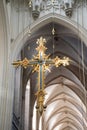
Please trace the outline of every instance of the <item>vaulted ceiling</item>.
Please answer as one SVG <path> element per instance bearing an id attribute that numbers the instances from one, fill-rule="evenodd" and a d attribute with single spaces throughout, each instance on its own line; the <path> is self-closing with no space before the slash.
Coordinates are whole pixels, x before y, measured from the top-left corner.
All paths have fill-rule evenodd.
<path id="1" fill-rule="evenodd" d="M 42 117 L 43 123 L 43 130 L 63 130 L 67 129 L 68 130 L 82 130 L 82 129 L 87 127 L 87 117 L 85 116 L 86 112 L 86 93 L 85 89 L 87 84 L 87 66 L 86 68 L 87 62 L 87 47 L 79 37 L 79 31 L 77 35 L 76 33 L 62 25 L 55 23 L 49 23 L 41 28 L 31 36 L 31 37 L 26 43 L 22 51 L 22 58 L 26 57 L 31 60 L 36 53 L 35 47 L 37 46 L 36 41 L 40 36 L 42 36 L 47 39 L 46 47 L 48 48 L 46 54 L 50 54 L 50 58 L 54 58 L 56 56 L 62 57 L 64 56 L 68 56 L 71 60 L 71 64 L 67 67 L 60 66 L 59 68 L 51 67 L 51 71 L 49 74 L 48 71 L 45 75 L 45 79 L 46 89 L 47 94 L 45 99 L 45 103 L 47 106 L 47 108 Z M 30 66 L 28 69 L 24 70 L 23 74 L 24 78 L 23 80 L 24 82 L 24 87 L 30 77 L 31 81 L 32 93 L 31 98 L 32 100 L 31 107 L 33 113 L 33 107 L 35 103 L 34 93 L 36 92 L 37 88 L 36 86 L 37 82 L 37 74 L 33 74 L 31 73 L 32 69 Z M 52 30 L 54 26 L 55 30 L 55 35 L 52 35 Z"/>

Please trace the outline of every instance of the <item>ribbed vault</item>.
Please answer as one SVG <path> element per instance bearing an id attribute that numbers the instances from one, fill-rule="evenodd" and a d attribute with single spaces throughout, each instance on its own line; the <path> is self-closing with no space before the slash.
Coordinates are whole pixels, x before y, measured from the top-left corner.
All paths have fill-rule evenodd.
<path id="1" fill-rule="evenodd" d="M 47 105 L 46 111 L 43 113 L 42 118 L 42 127 L 44 127 L 40 130 L 79 130 L 86 129 L 87 127 L 86 106 L 87 108 L 86 95 L 86 87 L 87 81 L 86 83 L 87 77 L 87 66 L 86 68 L 87 62 L 87 57 L 86 59 L 87 53 L 87 48 L 84 43 L 77 34 L 68 28 L 67 28 L 62 25 L 55 23 L 54 22 L 54 27 L 56 31 L 56 33 L 53 37 L 52 33 L 53 23 L 49 23 L 37 31 L 33 37 L 31 35 L 31 39 L 27 41 L 22 51 L 22 58 L 26 57 L 30 59 L 32 59 L 33 55 L 36 55 L 36 51 L 35 49 L 37 45 L 36 44 L 36 39 L 40 37 L 41 36 L 45 37 L 47 41 L 46 46 L 48 48 L 46 54 L 50 54 L 50 58 L 54 58 L 56 56 L 62 57 L 64 56 L 68 56 L 71 60 L 70 66 L 66 67 L 62 67 L 56 68 L 52 66 L 50 68 L 51 72 L 50 73 L 46 72 L 45 75 L 45 85 L 46 83 L 45 89 L 47 93 L 45 100 L 45 104 Z M 29 78 L 30 78 L 31 92 L 31 107 L 30 105 L 31 112 L 33 116 L 33 123 L 34 123 L 36 118 L 35 113 L 35 102 L 36 100 L 34 94 L 36 92 L 37 88 L 37 74 L 31 74 L 32 68 L 27 68 L 29 69 L 23 70 L 23 78 L 24 88 L 26 84 Z M 32 119 L 32 117 L 30 117 L 30 122 Z M 40 127 L 40 122 L 39 125 Z"/>
<path id="2" fill-rule="evenodd" d="M 74 91 L 69 87 L 71 86 L 76 88 L 77 85 L 71 81 L 62 77 L 62 80 L 65 80 L 66 80 L 67 84 L 63 84 L 65 83 L 63 81 L 61 83 L 57 83 L 52 85 L 49 85 L 46 89 L 46 91 L 48 94 L 46 98 L 47 109 L 43 116 L 43 122 L 44 130 L 64 130 L 62 129 L 70 127 L 72 129 L 77 130 L 79 130 L 77 129 L 82 130 L 82 129 L 87 127 L 87 122 L 86 122 L 87 120 L 85 114 L 86 116 L 86 108 L 84 104 L 80 98 L 79 95 L 77 95 L 75 91 Z M 80 87 L 79 85 L 78 88 Z"/>

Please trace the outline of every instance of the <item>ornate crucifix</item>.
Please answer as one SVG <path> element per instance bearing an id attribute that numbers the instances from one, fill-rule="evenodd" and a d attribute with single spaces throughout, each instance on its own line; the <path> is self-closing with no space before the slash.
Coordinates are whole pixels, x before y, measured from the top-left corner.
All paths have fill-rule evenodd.
<path id="1" fill-rule="evenodd" d="M 50 71 L 49 67 L 52 65 L 57 66 L 55 67 L 60 67 L 58 66 L 62 65 L 64 66 L 69 65 L 70 59 L 67 57 L 63 57 L 61 60 L 58 56 L 53 59 L 50 59 L 48 54 L 47 56 L 45 53 L 45 52 L 47 48 L 46 48 L 44 44 L 46 43 L 46 40 L 43 38 L 41 36 L 39 40 L 38 38 L 36 44 L 37 42 L 38 46 L 36 49 L 37 53 L 38 52 L 36 56 L 34 56 L 34 58 L 30 60 L 29 60 L 26 58 L 25 58 L 22 60 L 13 62 L 13 65 L 17 67 L 22 66 L 26 69 L 27 67 L 31 66 L 33 67 L 33 71 L 31 72 L 38 72 L 38 83 L 37 85 L 38 89 L 36 94 L 35 94 L 37 97 L 37 103 L 36 108 L 39 112 L 41 116 L 43 112 L 46 108 L 46 106 L 44 104 L 44 99 L 46 94 L 45 89 L 45 85 L 44 81 L 45 77 L 45 71 L 48 71 L 46 70 Z"/>

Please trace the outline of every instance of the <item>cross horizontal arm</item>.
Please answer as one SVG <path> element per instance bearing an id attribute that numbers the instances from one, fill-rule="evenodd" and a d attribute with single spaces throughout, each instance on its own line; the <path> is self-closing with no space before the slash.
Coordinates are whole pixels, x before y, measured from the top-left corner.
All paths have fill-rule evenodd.
<path id="1" fill-rule="evenodd" d="M 48 65 L 52 64 L 56 66 L 57 67 L 59 67 L 61 65 L 65 66 L 69 65 L 70 59 L 67 57 L 63 57 L 61 60 L 58 56 L 53 59 L 47 59 L 45 60 L 45 64 Z"/>
<path id="2" fill-rule="evenodd" d="M 26 58 L 25 58 L 21 61 L 22 60 L 14 61 L 12 64 L 16 67 L 23 66 L 25 69 L 29 66 L 38 64 L 38 60 L 29 60 Z"/>

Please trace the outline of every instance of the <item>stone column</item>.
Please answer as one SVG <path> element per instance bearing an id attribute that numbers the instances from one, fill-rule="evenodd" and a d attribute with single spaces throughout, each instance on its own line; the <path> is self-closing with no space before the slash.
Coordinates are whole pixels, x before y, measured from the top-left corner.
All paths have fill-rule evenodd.
<path id="1" fill-rule="evenodd" d="M 10 42 L 9 38 L 10 39 L 8 28 L 9 28 L 8 23 L 8 21 L 6 11 L 5 0 L 0 0 L 0 130 L 11 130 L 12 113 L 13 99 L 14 89 L 12 85 L 11 84 L 12 77 L 11 73 L 12 71 L 11 64 L 11 60 L 8 47 L 10 46 L 8 46 Z"/>
<path id="2" fill-rule="evenodd" d="M 36 130 L 39 130 L 39 115 L 38 117 L 39 114 L 37 110 L 36 113 Z"/>

